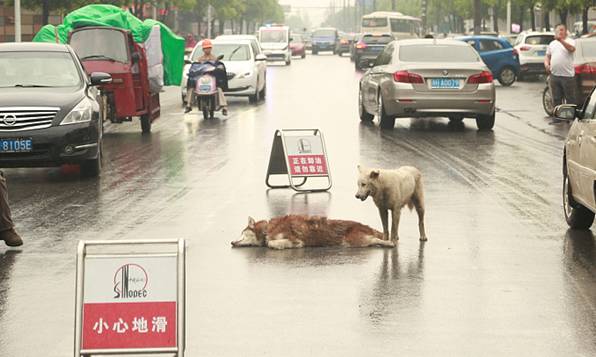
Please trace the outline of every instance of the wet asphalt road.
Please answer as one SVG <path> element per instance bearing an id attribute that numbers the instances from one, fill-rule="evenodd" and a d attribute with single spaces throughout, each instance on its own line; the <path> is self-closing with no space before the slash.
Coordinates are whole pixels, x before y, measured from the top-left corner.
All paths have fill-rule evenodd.
<path id="1" fill-rule="evenodd" d="M 596 240 L 591 232 L 569 231 L 563 219 L 561 197 L 561 152 L 568 125 L 544 118 L 540 104 L 542 82 L 518 83 L 510 88 L 498 88 L 497 125 L 492 133 L 477 133 L 474 121 L 465 121 L 463 126 L 450 126 L 446 119 L 398 120 L 394 130 L 381 132 L 376 125 L 361 125 L 357 116 L 357 83 L 359 76 L 348 59 L 325 55 L 294 61 L 291 67 L 271 66 L 268 70 L 268 99 L 255 107 L 243 99 L 231 100 L 230 117 L 204 122 L 197 114 L 183 115 L 178 88 L 171 88 L 162 96 L 162 116 L 149 136 L 141 136 L 139 122 L 109 128 L 104 140 L 105 164 L 100 180 L 81 180 L 75 168 L 6 170 L 17 227 L 27 241 L 21 250 L 0 250 L 0 356 L 70 356 L 73 346 L 75 250 L 78 239 L 184 238 L 188 240 L 187 356 L 300 356 L 470 355 L 596 356 Z M 417 166 L 423 173 L 426 187 L 428 243 L 419 243 L 415 213 L 403 213 L 397 249 L 318 249 L 271 251 L 263 248 L 231 249 L 229 242 L 238 237 L 249 215 L 259 219 L 288 213 L 315 214 L 355 220 L 381 228 L 375 204 L 354 199 L 357 163 L 374 167 Z M 283 128 L 320 128 L 325 134 L 335 187 L 328 193 L 302 195 L 286 190 L 267 191 L 263 182 L 274 129 Z"/>

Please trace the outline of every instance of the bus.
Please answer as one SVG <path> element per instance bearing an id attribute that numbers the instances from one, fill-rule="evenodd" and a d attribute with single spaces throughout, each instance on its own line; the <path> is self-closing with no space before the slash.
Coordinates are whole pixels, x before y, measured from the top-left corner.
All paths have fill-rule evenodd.
<path id="1" fill-rule="evenodd" d="M 422 34 L 422 21 L 420 18 L 404 15 L 398 12 L 373 12 L 362 17 L 361 33 L 391 33 L 395 39 L 399 40 L 402 39 L 419 38 Z"/>

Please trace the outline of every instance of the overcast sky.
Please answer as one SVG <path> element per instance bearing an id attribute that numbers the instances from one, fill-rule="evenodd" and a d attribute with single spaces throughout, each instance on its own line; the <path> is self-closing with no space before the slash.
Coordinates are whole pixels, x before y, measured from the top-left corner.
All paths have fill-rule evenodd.
<path id="1" fill-rule="evenodd" d="M 303 12 L 307 12 L 313 26 L 317 26 L 324 20 L 327 13 L 327 8 L 333 0 L 279 0 L 279 3 L 285 5 L 291 5 L 294 13 L 298 8 Z M 343 0 L 335 0 L 336 6 L 339 6 Z M 353 0 L 348 0 L 352 3 L 353 3 Z"/>

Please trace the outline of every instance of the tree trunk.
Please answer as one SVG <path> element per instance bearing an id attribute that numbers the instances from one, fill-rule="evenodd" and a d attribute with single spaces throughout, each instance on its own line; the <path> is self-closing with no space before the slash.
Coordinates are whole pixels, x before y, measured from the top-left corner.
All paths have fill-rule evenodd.
<path id="1" fill-rule="evenodd" d="M 545 11 L 544 18 L 544 27 L 546 31 L 549 31 L 550 29 L 550 11 Z"/>
<path id="2" fill-rule="evenodd" d="M 533 7 L 534 6 L 530 7 L 530 13 L 531 27 L 532 31 L 536 31 L 536 30 L 535 12 Z"/>
<path id="3" fill-rule="evenodd" d="M 496 5 L 496 6 L 493 7 L 493 31 L 497 33 L 499 32 L 499 28 L 498 23 L 499 15 L 498 11 L 500 3 L 498 1 Z"/>
<path id="4" fill-rule="evenodd" d="M 589 32 L 588 29 L 588 12 L 590 8 L 589 6 L 585 6 L 582 10 L 582 34 L 586 34 Z"/>
<path id="5" fill-rule="evenodd" d="M 219 22 L 219 31 L 218 35 L 223 35 L 224 33 L 225 25 L 225 21 L 224 19 L 220 19 Z"/>
<path id="6" fill-rule="evenodd" d="M 481 0 L 474 0 L 473 4 L 474 6 L 473 10 L 473 14 L 474 18 L 473 17 L 474 23 L 474 35 L 479 35 L 481 31 L 481 22 L 482 18 L 481 9 Z"/>
<path id="7" fill-rule="evenodd" d="M 562 9 L 559 14 L 560 16 L 560 23 L 566 25 L 567 21 L 568 10 L 566 9 Z"/>
<path id="8" fill-rule="evenodd" d="M 519 18 L 520 32 L 524 31 L 523 30 L 523 25 L 525 10 L 525 8 L 521 7 L 520 6 Z"/>
<path id="9" fill-rule="evenodd" d="M 50 0 L 43 0 L 42 3 L 42 23 L 43 25 L 47 25 L 49 22 L 50 4 Z"/>

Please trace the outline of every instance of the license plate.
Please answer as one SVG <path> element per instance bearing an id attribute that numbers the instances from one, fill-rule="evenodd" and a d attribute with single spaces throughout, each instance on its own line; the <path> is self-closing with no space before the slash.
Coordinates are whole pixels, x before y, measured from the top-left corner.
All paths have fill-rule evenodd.
<path id="1" fill-rule="evenodd" d="M 543 51 L 536 51 L 537 56 L 544 56 L 546 55 L 546 51 L 545 50 Z"/>
<path id="2" fill-rule="evenodd" d="M 207 92 L 211 90 L 211 85 L 209 84 L 207 85 L 200 85 L 199 87 L 199 91 L 202 92 Z"/>
<path id="3" fill-rule="evenodd" d="M 431 88 L 434 89 L 459 89 L 460 85 L 460 81 L 459 79 L 439 78 L 434 78 L 436 79 L 431 79 Z"/>
<path id="4" fill-rule="evenodd" d="M 32 139 L 28 138 L 21 138 L 19 139 L 0 139 L 0 152 L 5 153 L 32 152 Z"/>

